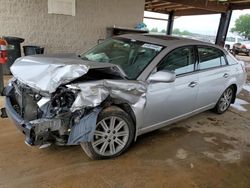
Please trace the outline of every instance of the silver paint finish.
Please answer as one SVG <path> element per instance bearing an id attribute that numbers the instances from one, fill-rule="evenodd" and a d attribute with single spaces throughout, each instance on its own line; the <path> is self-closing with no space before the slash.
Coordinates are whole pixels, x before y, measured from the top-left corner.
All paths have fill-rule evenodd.
<path id="1" fill-rule="evenodd" d="M 156 83 L 150 83 L 148 87 L 148 91 L 146 94 L 147 101 L 146 106 L 144 110 L 144 117 L 143 126 L 139 128 L 144 128 L 152 126 L 157 126 L 162 123 L 167 123 L 164 121 L 177 117 L 179 117 L 194 110 L 198 92 L 198 87 L 189 87 L 191 82 L 198 82 L 198 74 L 187 74 L 189 75 L 181 76 L 177 77 L 173 83 L 164 83 L 160 82 Z"/>
<path id="2" fill-rule="evenodd" d="M 137 105 L 137 104 L 147 91 L 147 84 L 143 82 L 138 81 L 122 80 L 101 80 L 99 81 L 95 81 L 76 84 L 67 85 L 68 87 L 73 88 L 80 90 L 75 101 L 72 106 L 71 109 L 72 112 L 87 107 L 95 107 L 99 105 L 109 96 L 112 98 L 119 99 L 131 105 Z M 143 109 L 144 104 L 139 108 Z M 143 103 L 145 103 L 145 98 Z"/>
<path id="3" fill-rule="evenodd" d="M 175 81 L 176 77 L 175 73 L 174 72 L 166 71 L 161 71 L 157 72 L 151 75 L 148 79 L 149 82 L 159 82 L 170 83 Z"/>
<path id="4" fill-rule="evenodd" d="M 110 63 L 100 63 L 85 61 L 73 54 L 57 54 L 53 55 L 43 55 L 27 56 L 17 59 L 11 67 L 11 71 L 14 77 L 23 83 L 39 91 L 47 92 L 52 93 L 61 85 L 69 83 L 69 82 L 86 74 L 89 69 L 108 68 L 113 68 L 122 75 L 124 76 L 124 74 L 119 67 Z"/>
<path id="5" fill-rule="evenodd" d="M 182 39 L 164 40 L 142 35 L 124 35 L 123 37 L 131 39 L 138 40 L 160 45 L 167 47 L 152 60 L 151 64 L 145 69 L 137 79 L 133 81 L 125 80 L 101 80 L 68 85 L 70 88 L 79 90 L 77 97 L 71 108 L 71 112 L 85 107 L 95 107 L 99 105 L 109 96 L 112 98 L 122 100 L 131 106 L 136 119 L 136 136 L 160 128 L 169 124 L 188 117 L 203 111 L 213 108 L 222 94 L 229 86 L 234 85 L 237 87 L 237 94 L 240 92 L 246 80 L 246 73 L 243 66 L 234 59 L 223 49 L 214 45 L 188 39 Z M 80 60 L 76 58 L 70 59 L 59 58 L 58 62 L 46 57 L 42 58 L 42 62 L 34 57 L 28 57 L 28 59 L 19 59 L 11 69 L 16 78 L 30 86 L 51 92 L 55 91 L 58 86 L 66 83 L 87 73 L 90 68 L 107 67 L 118 67 L 108 63 L 91 63 Z M 162 75 L 155 73 L 155 68 L 162 58 L 174 49 L 181 47 L 192 45 L 204 45 L 213 47 L 222 50 L 229 61 L 229 65 L 217 68 L 202 70 L 196 69 L 194 72 L 170 78 L 166 79 L 166 75 Z M 35 71 L 29 76 L 24 72 L 28 68 Z M 27 66 L 29 65 L 29 59 L 33 62 L 32 66 Z M 53 71 L 46 73 L 51 69 Z M 166 83 L 167 79 L 170 83 Z M 35 70 L 41 68 L 41 70 Z"/>
<path id="6" fill-rule="evenodd" d="M 110 156 L 114 155 L 118 153 L 125 147 L 129 137 L 129 129 L 127 123 L 122 119 L 118 117 L 114 116 L 110 116 L 97 123 L 96 131 L 94 133 L 93 142 L 92 140 L 91 144 L 95 152 L 101 155 L 106 156 Z"/>

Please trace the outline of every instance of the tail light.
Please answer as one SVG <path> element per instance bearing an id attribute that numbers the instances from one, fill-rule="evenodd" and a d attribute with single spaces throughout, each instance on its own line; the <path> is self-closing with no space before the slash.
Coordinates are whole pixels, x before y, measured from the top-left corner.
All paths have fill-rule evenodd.
<path id="1" fill-rule="evenodd" d="M 241 45 L 241 48 L 246 49 L 246 46 L 245 45 Z"/>

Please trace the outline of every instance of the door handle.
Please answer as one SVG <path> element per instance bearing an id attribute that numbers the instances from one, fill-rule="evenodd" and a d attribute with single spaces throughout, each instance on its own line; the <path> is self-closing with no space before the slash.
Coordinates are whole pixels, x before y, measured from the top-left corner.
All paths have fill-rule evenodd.
<path id="1" fill-rule="evenodd" d="M 190 83 L 189 86 L 189 87 L 194 88 L 197 84 L 198 86 L 198 82 L 194 82 L 194 81 Z"/>
<path id="2" fill-rule="evenodd" d="M 229 76 L 228 72 L 227 74 L 226 72 L 223 76 L 224 78 L 228 78 Z"/>

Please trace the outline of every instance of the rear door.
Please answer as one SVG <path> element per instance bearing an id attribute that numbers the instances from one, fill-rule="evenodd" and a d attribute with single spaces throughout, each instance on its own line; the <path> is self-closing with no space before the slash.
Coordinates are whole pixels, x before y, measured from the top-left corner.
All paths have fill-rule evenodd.
<path id="1" fill-rule="evenodd" d="M 230 79 L 230 68 L 231 67 L 227 66 L 227 63 L 224 52 L 217 48 L 212 47 L 208 46 L 199 46 L 197 47 L 199 59 L 198 69 L 199 85 L 199 90 L 196 105 L 196 109 L 210 107 L 214 106 L 225 89 L 227 81 Z"/>

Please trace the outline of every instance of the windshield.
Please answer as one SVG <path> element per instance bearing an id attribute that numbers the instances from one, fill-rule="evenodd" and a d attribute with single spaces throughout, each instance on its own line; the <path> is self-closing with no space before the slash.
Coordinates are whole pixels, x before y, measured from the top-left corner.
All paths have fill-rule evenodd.
<path id="1" fill-rule="evenodd" d="M 104 42 L 98 45 L 86 53 L 81 55 L 81 59 L 97 62 L 106 62 L 118 65 L 125 72 L 128 79 L 136 79 L 140 74 L 163 48 L 162 46 L 151 44 L 144 42 L 129 39 L 119 38 L 113 38 L 104 41 Z"/>

